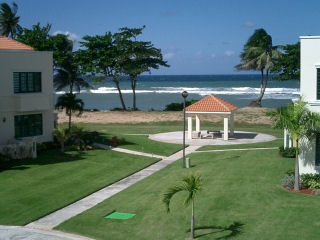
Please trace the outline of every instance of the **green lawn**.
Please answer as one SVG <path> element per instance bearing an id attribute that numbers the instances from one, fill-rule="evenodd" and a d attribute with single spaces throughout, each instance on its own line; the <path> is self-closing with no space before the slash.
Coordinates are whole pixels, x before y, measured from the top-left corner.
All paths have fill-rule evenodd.
<path id="1" fill-rule="evenodd" d="M 225 145 L 210 145 L 204 146 L 198 149 L 197 151 L 215 150 L 224 149 L 237 149 L 256 148 L 264 148 L 275 147 L 279 147 L 283 145 L 283 139 L 277 139 L 272 141 L 266 142 L 257 143 L 249 144 L 243 144 Z"/>
<path id="2" fill-rule="evenodd" d="M 196 216 L 196 236 L 200 239 L 224 239 L 231 237 L 238 239 L 318 239 L 320 232 L 320 221 L 317 213 L 320 207 L 320 198 L 315 196 L 292 193 L 282 188 L 281 181 L 285 171 L 294 167 L 294 160 L 280 157 L 277 150 L 259 150 L 255 151 L 241 151 L 205 153 L 193 153 L 190 157 L 194 166 L 191 170 L 201 172 L 205 187 L 196 200 L 195 210 Z M 172 212 L 167 214 L 164 206 L 160 200 L 161 195 L 166 188 L 173 185 L 190 171 L 180 167 L 180 160 L 130 187 L 91 209 L 59 225 L 57 229 L 69 232 L 74 232 L 100 239 L 186 239 L 189 235 L 188 231 L 190 224 L 190 208 L 181 206 L 185 196 L 182 192 L 173 198 L 171 208 Z M 137 214 L 130 220 L 115 220 L 105 219 L 104 216 L 114 210 Z"/>
<path id="3" fill-rule="evenodd" d="M 119 144 L 118 147 L 136 151 L 148 153 L 151 153 L 163 156 L 169 156 L 181 150 L 182 150 L 182 144 L 176 144 L 160 142 L 149 139 L 148 136 L 144 135 L 127 135 L 119 134 L 105 133 L 101 129 L 100 139 L 97 141 L 101 143 L 107 143 L 108 145 L 108 140 L 106 139 L 110 139 L 115 136 L 125 142 Z"/>
<path id="4" fill-rule="evenodd" d="M 1 194 L 0 201 L 0 224 L 23 225 L 35 220 L 86 196 L 151 164 L 159 160 L 158 159 L 132 155 L 106 150 L 95 150 L 76 153 L 73 157 L 70 153 L 64 156 L 57 151 L 52 150 L 41 154 L 34 161 L 33 159 L 5 162 L 0 162 L 0 189 Z"/>

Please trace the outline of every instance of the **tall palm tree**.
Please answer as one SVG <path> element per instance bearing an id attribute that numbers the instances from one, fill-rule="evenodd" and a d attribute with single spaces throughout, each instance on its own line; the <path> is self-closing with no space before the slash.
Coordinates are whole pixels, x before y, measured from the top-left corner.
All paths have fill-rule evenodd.
<path id="1" fill-rule="evenodd" d="M 78 71 L 74 67 L 72 70 L 72 68 L 68 70 L 63 68 L 58 68 L 60 69 L 56 69 L 57 73 L 54 77 L 54 84 L 56 88 L 56 91 L 59 91 L 66 87 L 70 88 L 69 89 L 69 93 L 73 94 L 74 89 L 74 87 L 79 94 L 82 87 L 83 88 L 89 88 L 90 84 L 83 77 L 79 75 Z"/>
<path id="2" fill-rule="evenodd" d="M 68 128 L 70 132 L 71 129 L 71 121 L 72 113 L 78 112 L 77 115 L 79 116 L 82 114 L 84 106 L 84 104 L 82 100 L 76 97 L 76 95 L 72 93 L 67 93 L 63 95 L 62 95 L 59 97 L 55 106 L 57 108 L 65 108 L 66 113 L 69 117 L 69 123 Z"/>
<path id="3" fill-rule="evenodd" d="M 274 64 L 274 59 L 279 57 L 281 53 L 277 50 L 277 46 L 272 46 L 272 37 L 263 29 L 257 29 L 254 33 L 248 40 L 244 47 L 244 51 L 240 55 L 241 63 L 235 66 L 235 70 L 244 70 L 248 71 L 249 70 L 260 71 L 261 75 L 260 92 L 259 97 L 254 101 L 252 101 L 250 105 L 255 106 L 261 106 L 261 102 L 265 92 L 267 85 L 270 71 Z"/>
<path id="4" fill-rule="evenodd" d="M 203 184 L 200 174 L 196 173 L 197 174 L 190 173 L 190 175 L 186 177 L 183 178 L 182 183 L 183 184 L 177 185 L 176 185 L 167 189 L 163 196 L 162 201 L 165 205 L 168 213 L 169 211 L 170 213 L 170 202 L 173 196 L 177 193 L 182 191 L 186 191 L 188 195 L 187 196 L 184 201 L 184 205 L 187 206 L 191 204 L 191 212 L 192 210 L 191 219 L 191 238 L 194 239 L 194 201 L 197 194 L 202 188 L 202 184 Z"/>
<path id="5" fill-rule="evenodd" d="M 60 144 L 61 148 L 61 152 L 63 155 L 64 151 L 64 144 L 70 137 L 70 133 L 66 130 L 68 129 L 63 128 L 62 126 L 58 126 L 55 130 L 54 128 L 53 134 L 56 138 Z"/>
<path id="6" fill-rule="evenodd" d="M 298 158 L 299 150 L 299 144 L 301 140 L 305 138 L 309 140 L 309 141 L 316 137 L 319 131 L 320 127 L 320 115 L 316 113 L 311 112 L 307 107 L 307 103 L 301 98 L 295 102 L 290 104 L 287 106 L 278 108 L 277 111 L 266 114 L 271 117 L 274 122 L 274 128 L 285 129 L 289 131 L 292 138 L 296 143 L 296 151 L 295 174 L 295 179 L 294 190 L 300 190 L 299 181 L 300 183 L 299 174 L 299 162 Z"/>
<path id="7" fill-rule="evenodd" d="M 0 8 L 0 35 L 3 35 L 9 37 L 9 36 L 14 39 L 15 38 L 17 33 L 21 33 L 22 31 L 22 27 L 18 24 L 20 17 L 16 16 L 18 8 L 17 4 L 13 1 L 12 8 L 6 3 L 1 3 Z"/>

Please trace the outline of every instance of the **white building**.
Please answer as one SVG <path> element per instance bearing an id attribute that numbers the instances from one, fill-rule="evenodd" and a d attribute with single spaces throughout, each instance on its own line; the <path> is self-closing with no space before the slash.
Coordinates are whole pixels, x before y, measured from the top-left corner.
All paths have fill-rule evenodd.
<path id="1" fill-rule="evenodd" d="M 37 142 L 52 141 L 52 131 L 54 127 L 53 78 L 53 59 L 52 52 L 36 51 L 31 47 L 6 37 L 0 36 L 0 145 L 5 145 L 16 142 L 18 140 L 27 141 L 35 137 Z"/>
<path id="2" fill-rule="evenodd" d="M 300 36 L 301 48 L 301 70 L 300 89 L 301 95 L 304 101 L 308 102 L 308 108 L 313 112 L 320 113 L 320 36 Z M 320 167 L 320 136 L 311 142 L 309 142 L 306 140 L 300 142 L 299 166 L 300 174 L 307 173 L 319 173 Z"/>

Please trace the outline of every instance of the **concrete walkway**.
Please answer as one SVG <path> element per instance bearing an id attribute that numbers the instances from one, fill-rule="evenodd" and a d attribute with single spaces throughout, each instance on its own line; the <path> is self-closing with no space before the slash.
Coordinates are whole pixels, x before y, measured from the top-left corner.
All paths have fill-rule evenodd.
<path id="1" fill-rule="evenodd" d="M 168 165 L 183 157 L 182 156 L 183 153 L 182 150 L 168 157 L 163 157 L 162 160 L 144 169 L 100 190 L 74 203 L 52 213 L 27 225 L 29 227 L 46 230 L 52 229 L 67 220 L 93 207 L 99 203 L 107 199 L 125 189 L 147 177 L 152 174 L 162 169 Z M 186 155 L 196 151 L 200 146 L 190 146 L 185 149 Z M 133 151 L 127 150 L 132 153 Z M 141 155 L 139 151 L 139 155 Z"/>
<path id="2" fill-rule="evenodd" d="M 94 146 L 98 148 L 109 150 L 113 150 L 114 151 L 126 153 L 130 154 L 143 156 L 157 158 L 163 159 L 166 157 L 164 156 L 153 154 L 147 153 L 131 150 L 125 149 L 123 148 L 113 147 L 106 145 L 98 143 L 94 143 Z"/>
<path id="3" fill-rule="evenodd" d="M 53 230 L 48 231 L 48 230 L 44 231 L 44 230 L 35 229 L 27 227 L 17 226 L 10 226 L 0 225 L 0 240 L 20 240 L 24 239 L 31 240 L 91 240 L 91 238 L 84 237 L 79 235 L 71 234 Z"/>

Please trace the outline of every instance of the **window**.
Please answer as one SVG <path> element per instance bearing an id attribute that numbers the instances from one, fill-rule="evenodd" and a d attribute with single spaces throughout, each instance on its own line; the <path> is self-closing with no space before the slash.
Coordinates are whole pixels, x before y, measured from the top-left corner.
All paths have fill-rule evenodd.
<path id="1" fill-rule="evenodd" d="M 15 132 L 15 136 L 16 138 L 27 137 L 33 136 L 42 135 L 42 114 L 32 114 L 28 115 L 16 115 L 14 118 Z"/>
<path id="2" fill-rule="evenodd" d="M 13 74 L 14 88 L 14 93 L 26 93 L 37 92 L 41 92 L 41 72 L 14 72 Z"/>
<path id="3" fill-rule="evenodd" d="M 316 147 L 315 166 L 320 166 L 320 137 L 319 133 L 316 137 Z"/>

